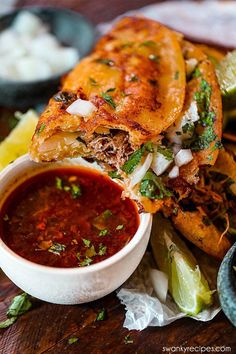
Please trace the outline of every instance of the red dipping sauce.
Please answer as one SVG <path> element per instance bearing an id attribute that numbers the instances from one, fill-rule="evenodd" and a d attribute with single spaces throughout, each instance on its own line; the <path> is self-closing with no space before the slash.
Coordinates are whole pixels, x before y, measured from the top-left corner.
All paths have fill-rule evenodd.
<path id="1" fill-rule="evenodd" d="M 29 179 L 14 190 L 5 203 L 0 214 L 0 235 L 6 245 L 19 255 L 33 262 L 47 266 L 68 268 L 87 266 L 102 261 L 115 254 L 129 242 L 137 231 L 139 224 L 139 218 L 136 206 L 130 199 L 121 199 L 122 188 L 107 177 L 94 171 L 84 168 L 62 168 L 47 171 Z"/>

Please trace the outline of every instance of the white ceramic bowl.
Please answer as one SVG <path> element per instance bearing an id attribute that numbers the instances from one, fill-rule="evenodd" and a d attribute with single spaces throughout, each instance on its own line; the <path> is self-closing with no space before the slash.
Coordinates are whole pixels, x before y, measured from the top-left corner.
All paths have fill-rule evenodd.
<path id="1" fill-rule="evenodd" d="M 149 240 L 152 222 L 152 216 L 149 214 L 140 214 L 140 225 L 135 235 L 127 245 L 113 256 L 96 264 L 81 268 L 57 268 L 40 265 L 27 260 L 18 255 L 8 248 L 4 242 L 0 239 L 0 266 L 7 276 L 19 287 L 29 294 L 45 301 L 60 304 L 79 304 L 95 300 L 104 296 L 110 293 L 122 285 L 134 271 L 140 262 L 146 249 Z M 24 180 L 29 177 L 49 169 L 74 165 L 85 165 L 90 168 L 100 169 L 96 165 L 88 163 L 81 159 L 65 160 L 62 162 L 38 164 L 31 161 L 27 155 L 21 157 L 11 164 L 0 173 L 0 209 L 9 194 Z"/>

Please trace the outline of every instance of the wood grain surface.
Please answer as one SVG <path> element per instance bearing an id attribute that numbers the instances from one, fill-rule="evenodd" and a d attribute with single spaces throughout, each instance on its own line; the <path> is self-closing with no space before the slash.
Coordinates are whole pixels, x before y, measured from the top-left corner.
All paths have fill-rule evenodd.
<path id="1" fill-rule="evenodd" d="M 83 354 L 136 353 L 140 354 L 179 353 L 183 353 L 186 348 L 193 346 L 217 347 L 225 346 L 230 347 L 232 353 L 236 353 L 236 330 L 229 322 L 221 312 L 214 320 L 207 323 L 197 322 L 191 319 L 183 319 L 161 328 L 149 328 L 141 332 L 135 331 L 129 331 L 123 327 L 125 313 L 124 309 L 114 293 L 100 300 L 85 305 L 69 306 L 53 305 L 35 299 L 31 310 L 20 318 L 17 322 L 8 329 L 0 330 L 0 354 L 37 354 L 46 353 L 55 354 L 74 353 Z M 127 10 L 136 8 L 155 2 L 151 0 L 47 0 L 19 0 L 17 6 L 39 5 L 64 6 L 79 11 L 90 19 L 95 24 L 104 21 L 108 21 Z M 0 272 L 0 321 L 5 319 L 5 313 L 13 297 L 21 292 L 4 274 Z M 107 317 L 104 321 L 96 322 L 96 316 L 102 307 L 107 310 Z M 74 336 L 78 337 L 78 342 L 68 345 L 68 339 Z M 124 338 L 129 335 L 133 343 L 125 344 Z M 181 346 L 185 349 L 177 348 Z"/>

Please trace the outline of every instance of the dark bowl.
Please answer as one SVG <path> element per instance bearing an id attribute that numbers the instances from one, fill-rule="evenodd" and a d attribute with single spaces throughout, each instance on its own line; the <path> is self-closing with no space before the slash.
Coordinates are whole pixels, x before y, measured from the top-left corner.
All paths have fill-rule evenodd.
<path id="1" fill-rule="evenodd" d="M 10 13 L 0 17 L 0 32 L 8 27 L 9 27 L 16 16 L 20 11 L 25 10 L 32 12 L 36 15 L 45 23 L 49 25 L 51 33 L 55 35 L 59 41 L 65 45 L 76 48 L 79 52 L 80 58 L 89 53 L 93 46 L 95 35 L 94 27 L 82 16 L 78 13 L 63 8 L 41 7 L 26 7 L 26 8 L 15 10 Z M 28 108 L 47 101 L 50 96 L 57 91 L 60 83 L 60 77 L 67 73 L 65 72 L 59 75 L 53 76 L 48 79 L 33 81 L 12 81 L 0 78 L 0 106 L 20 108 Z"/>
<path id="2" fill-rule="evenodd" d="M 232 267 L 236 266 L 236 241 L 224 258 L 222 262 L 219 270 L 217 282 L 218 290 L 219 297 L 222 309 L 225 314 L 236 328 L 236 270 Z"/>

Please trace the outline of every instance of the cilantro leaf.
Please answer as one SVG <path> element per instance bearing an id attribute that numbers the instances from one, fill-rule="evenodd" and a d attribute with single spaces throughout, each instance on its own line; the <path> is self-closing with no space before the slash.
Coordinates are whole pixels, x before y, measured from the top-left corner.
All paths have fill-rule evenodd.
<path id="1" fill-rule="evenodd" d="M 55 242 L 48 250 L 48 252 L 55 253 L 53 254 L 60 255 L 61 252 L 65 251 L 66 247 L 64 244 L 57 243 Z"/>
<path id="2" fill-rule="evenodd" d="M 101 257 L 102 256 L 106 254 L 107 247 L 101 243 L 99 245 L 99 249 L 98 253 Z"/>
<path id="3" fill-rule="evenodd" d="M 89 77 L 89 81 L 91 85 L 92 86 L 97 87 L 98 85 L 97 81 L 93 78 L 91 77 Z"/>
<path id="4" fill-rule="evenodd" d="M 75 343 L 80 339 L 77 337 L 72 337 L 68 339 L 68 344 L 70 345 Z"/>
<path id="5" fill-rule="evenodd" d="M 110 59 L 104 58 L 99 58 L 95 60 L 95 62 L 109 66 L 113 66 L 114 65 L 114 61 Z"/>
<path id="6" fill-rule="evenodd" d="M 12 300 L 11 304 L 8 309 L 7 314 L 8 319 L 5 320 L 0 323 L 0 328 L 3 329 L 3 328 L 7 328 L 13 324 L 18 318 L 20 316 L 27 312 L 32 306 L 32 304 L 30 300 L 29 299 L 28 294 L 24 293 L 21 294 L 16 296 Z"/>
<path id="7" fill-rule="evenodd" d="M 90 247 L 90 245 L 91 241 L 87 239 L 82 238 L 82 240 L 84 244 L 86 247 Z"/>
<path id="8" fill-rule="evenodd" d="M 78 264 L 81 266 L 89 266 L 90 264 L 93 260 L 91 258 L 87 257 L 83 260 L 83 261 Z"/>
<path id="9" fill-rule="evenodd" d="M 132 340 L 130 335 L 127 335 L 126 337 L 125 335 L 124 342 L 126 345 L 129 344 L 133 344 L 133 340 Z"/>
<path id="10" fill-rule="evenodd" d="M 166 197 L 169 197 L 173 194 L 169 190 L 165 188 L 161 180 L 161 178 L 156 176 L 153 172 L 149 171 L 145 174 L 145 175 L 141 182 L 140 187 L 140 194 L 151 199 L 162 199 Z"/>
<path id="11" fill-rule="evenodd" d="M 4 329 L 9 327 L 14 323 L 16 322 L 17 318 L 18 317 L 12 317 L 10 318 L 9 318 L 4 321 L 0 322 L 0 329 Z"/>
<path id="12" fill-rule="evenodd" d="M 117 172 L 119 171 L 109 171 L 108 174 L 110 178 L 115 179 L 115 178 L 118 179 L 122 179 L 121 175 Z"/>
<path id="13" fill-rule="evenodd" d="M 56 177 L 56 187 L 57 189 L 62 190 L 63 188 L 63 186 L 62 179 L 58 177 Z"/>
<path id="14" fill-rule="evenodd" d="M 106 316 L 106 312 L 105 308 L 102 308 L 98 313 L 96 317 L 96 321 L 101 321 L 105 320 Z"/>
<path id="15" fill-rule="evenodd" d="M 118 225 L 116 228 L 116 230 L 122 230 L 124 227 L 124 225 L 120 224 L 122 225 Z"/>
<path id="16" fill-rule="evenodd" d="M 99 233 L 99 236 L 104 236 L 108 234 L 108 230 L 107 229 L 103 229 L 105 230 L 101 230 Z"/>
<path id="17" fill-rule="evenodd" d="M 103 92 L 102 91 L 101 96 L 114 110 L 116 107 L 116 105 L 114 101 L 113 100 L 112 96 L 110 96 L 107 92 Z"/>
<path id="18" fill-rule="evenodd" d="M 76 185 L 77 184 L 72 184 L 71 187 L 71 194 L 73 199 L 77 199 L 78 197 L 82 195 L 81 189 L 79 185 L 78 184 Z"/>
<path id="19" fill-rule="evenodd" d="M 125 163 L 121 168 L 126 174 L 131 174 L 135 169 L 138 164 L 139 164 L 144 153 L 144 149 L 142 148 L 140 148 L 130 155 L 129 159 Z"/>
<path id="20" fill-rule="evenodd" d="M 43 122 L 37 130 L 37 134 L 38 136 L 43 132 L 46 127 L 46 124 L 44 123 Z"/>
<path id="21" fill-rule="evenodd" d="M 157 148 L 156 148 L 158 153 L 162 154 L 166 159 L 166 160 L 170 161 L 173 160 L 173 151 L 169 148 L 161 146 L 157 146 Z"/>

